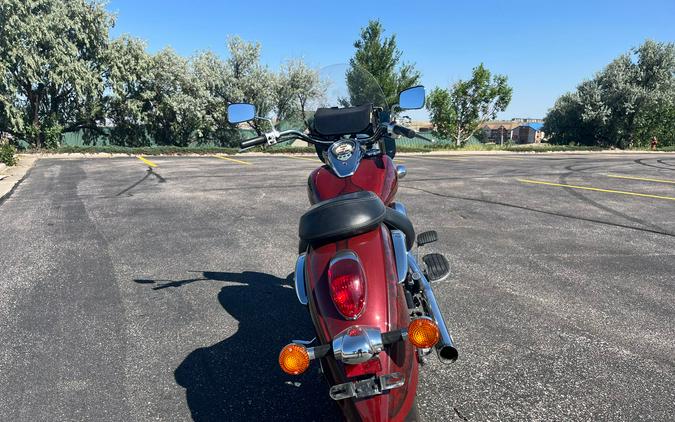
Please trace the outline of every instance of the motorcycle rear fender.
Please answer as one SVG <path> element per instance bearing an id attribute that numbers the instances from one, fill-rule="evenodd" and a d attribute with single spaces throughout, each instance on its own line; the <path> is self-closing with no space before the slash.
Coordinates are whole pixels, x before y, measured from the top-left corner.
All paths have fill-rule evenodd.
<path id="1" fill-rule="evenodd" d="M 390 231 L 382 224 L 376 229 L 350 238 L 316 247 L 310 247 L 305 261 L 308 304 L 310 313 L 320 344 L 331 343 L 334 337 L 350 326 L 359 325 L 379 328 L 382 333 L 406 327 L 410 320 L 402 287 L 398 282 L 394 253 Z M 399 372 L 405 376 L 405 385 L 390 391 L 385 394 L 361 400 L 343 400 L 338 402 L 346 415 L 355 412 L 360 415 L 380 415 L 382 420 L 395 420 L 403 415 L 407 415 L 413 406 L 417 384 L 418 368 L 415 351 L 412 345 L 405 340 L 388 347 L 376 358 L 380 360 L 382 371 L 374 375 L 383 375 Z M 357 320 L 346 320 L 338 312 L 331 298 L 327 274 L 330 261 L 338 251 L 351 250 L 359 257 L 366 277 L 367 295 L 365 310 Z M 331 357 L 323 360 L 323 367 L 332 385 L 349 381 L 345 375 L 343 364 Z"/>

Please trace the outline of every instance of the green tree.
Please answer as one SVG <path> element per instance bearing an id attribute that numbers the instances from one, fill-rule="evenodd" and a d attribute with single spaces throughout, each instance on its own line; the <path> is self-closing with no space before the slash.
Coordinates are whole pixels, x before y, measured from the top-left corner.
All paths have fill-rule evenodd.
<path id="1" fill-rule="evenodd" d="M 165 48 L 152 57 L 149 84 L 149 105 L 147 114 L 148 122 L 147 129 L 150 136 L 160 145 L 188 146 L 191 142 L 198 142 L 202 137 L 201 129 L 204 116 L 205 105 L 194 75 L 191 71 L 188 60 L 182 57 L 170 48 Z"/>
<path id="2" fill-rule="evenodd" d="M 225 60 L 224 73 L 226 83 L 226 99 L 228 103 L 245 102 L 255 104 L 258 116 L 268 116 L 271 112 L 273 107 L 272 92 L 272 74 L 269 69 L 260 63 L 260 55 L 261 47 L 259 43 L 249 43 L 237 36 L 228 38 L 229 57 Z M 259 121 L 249 122 L 255 130 L 260 133 L 267 128 Z"/>
<path id="3" fill-rule="evenodd" d="M 145 50 L 145 44 L 140 40 L 124 36 L 111 42 L 107 57 L 107 73 L 106 78 L 109 94 L 105 99 L 106 115 L 112 126 L 110 132 L 110 139 L 111 144 L 135 147 L 142 146 L 149 146 L 151 141 L 147 134 L 146 129 L 151 103 L 152 94 L 150 90 L 150 80 L 152 64 L 152 58 Z"/>
<path id="4" fill-rule="evenodd" d="M 505 110 L 511 100 L 512 94 L 512 89 L 508 84 L 508 78 L 503 75 L 493 75 L 482 63 L 473 69 L 471 79 L 465 81 L 460 80 L 453 85 L 450 90 L 434 89 L 431 94 L 427 106 L 431 119 L 438 133 L 454 138 L 458 146 L 463 144 L 476 133 L 483 123 L 496 117 L 497 113 Z"/>
<path id="5" fill-rule="evenodd" d="M 561 97 L 546 116 L 544 129 L 553 143 L 575 142 L 588 145 L 615 146 L 622 148 L 647 145 L 652 136 L 658 136 L 662 144 L 675 144 L 675 135 L 672 130 L 675 124 L 673 113 L 675 106 L 675 43 L 660 43 L 649 40 L 640 46 L 631 50 L 614 60 L 591 80 L 582 82 L 574 93 Z"/>
<path id="6" fill-rule="evenodd" d="M 104 4 L 98 1 L 74 0 L 69 1 L 53 0 L 3 0 L 0 4 L 0 105 L 0 130 L 28 139 L 33 146 L 40 147 L 47 141 L 60 138 L 60 133 L 86 129 L 97 130 L 97 122 L 104 117 L 100 102 L 103 91 L 104 57 L 108 43 L 108 32 L 113 23 L 113 18 L 105 9 Z"/>
<path id="7" fill-rule="evenodd" d="M 368 81 L 367 73 L 373 76 L 384 94 L 387 105 L 391 106 L 398 103 L 398 93 L 405 89 L 419 84 L 421 73 L 416 70 L 413 64 L 402 62 L 402 52 L 398 49 L 395 34 L 384 38 L 384 28 L 378 20 L 371 20 L 366 27 L 361 29 L 360 39 L 353 44 L 356 49 L 354 56 L 350 61 L 351 68 L 347 75 L 347 82 L 351 96 L 350 101 L 352 105 L 359 105 L 379 97 L 379 88 Z"/>
<path id="8" fill-rule="evenodd" d="M 298 59 L 288 61 L 282 65 L 279 72 L 273 76 L 272 94 L 273 110 L 275 116 L 278 121 L 282 121 L 286 120 L 295 121 L 302 120 L 306 127 L 308 125 L 308 112 L 307 107 L 309 102 L 321 98 L 325 92 L 325 87 L 320 78 L 319 72 L 311 68 L 303 61 Z"/>
<path id="9" fill-rule="evenodd" d="M 235 127 L 231 126 L 227 120 L 227 107 L 230 96 L 227 89 L 229 83 L 224 61 L 211 51 L 204 51 L 192 58 L 191 69 L 194 75 L 198 95 L 202 98 L 204 109 L 202 119 L 201 138 L 197 141 L 201 143 L 214 142 L 221 146 L 234 146 L 238 138 L 238 133 Z"/>
<path id="10" fill-rule="evenodd" d="M 455 112 L 453 107 L 451 93 L 447 90 L 436 87 L 427 95 L 426 106 L 430 114 L 430 120 L 434 125 L 434 129 L 437 135 L 442 138 L 448 139 L 452 138 L 455 132 L 454 126 L 455 120 Z"/>

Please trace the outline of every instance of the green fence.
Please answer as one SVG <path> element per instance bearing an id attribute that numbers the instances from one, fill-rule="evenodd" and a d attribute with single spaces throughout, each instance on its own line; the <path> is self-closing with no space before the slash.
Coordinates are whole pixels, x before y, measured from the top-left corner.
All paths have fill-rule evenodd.
<path id="1" fill-rule="evenodd" d="M 77 132 L 71 132 L 63 134 L 61 146 L 107 146 L 111 145 L 107 136 L 101 136 L 90 139 L 86 142 L 87 139 L 82 131 Z M 423 148 L 432 144 L 422 139 L 417 138 L 411 139 L 401 137 L 397 141 L 397 145 L 414 148 Z M 428 138 L 434 139 L 436 145 L 454 145 L 454 140 L 442 139 L 427 132 L 422 134 Z M 213 147 L 220 146 L 217 142 L 211 141 L 190 144 L 189 147 Z M 256 136 L 255 131 L 247 129 L 239 129 L 241 139 L 245 139 Z M 466 144 L 479 144 L 479 140 L 473 137 Z M 273 147 L 285 148 L 289 147 L 289 144 L 285 143 L 280 145 L 276 145 Z M 150 143 L 150 147 L 159 146 L 151 138 Z M 280 127 L 279 130 L 289 129 L 287 127 Z"/>
<path id="2" fill-rule="evenodd" d="M 71 132 L 63 134 L 61 144 L 63 146 L 108 146 L 112 145 L 109 141 L 108 137 L 104 135 L 92 138 L 86 138 L 83 131 L 79 131 L 77 132 Z M 222 146 L 216 141 L 200 141 L 202 142 L 189 144 L 188 147 L 217 147 Z M 241 139 L 245 139 L 256 136 L 255 131 L 246 129 L 240 129 L 239 132 Z M 160 146 L 151 137 L 149 147 L 155 147 Z M 104 133 L 107 129 L 103 129 Z"/>

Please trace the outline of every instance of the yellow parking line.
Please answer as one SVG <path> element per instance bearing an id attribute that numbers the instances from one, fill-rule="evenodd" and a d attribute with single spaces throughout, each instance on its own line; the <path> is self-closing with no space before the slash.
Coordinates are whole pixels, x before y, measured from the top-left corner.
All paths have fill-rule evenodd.
<path id="1" fill-rule="evenodd" d="M 622 175 L 610 174 L 606 174 L 607 177 L 626 179 L 634 180 L 647 181 L 661 183 L 675 184 L 675 180 L 658 179 L 641 177 L 631 176 Z"/>
<path id="2" fill-rule="evenodd" d="M 314 163 L 321 162 L 319 159 L 313 158 L 304 157 L 300 156 L 284 155 L 284 157 L 290 158 L 297 159 L 314 162 Z"/>
<path id="3" fill-rule="evenodd" d="M 219 158 L 220 159 L 229 161 L 241 164 L 250 165 L 252 165 L 252 163 L 245 161 L 235 159 L 218 155 L 214 155 L 215 158 Z"/>
<path id="4" fill-rule="evenodd" d="M 576 189 L 595 191 L 600 192 L 611 193 L 634 196 L 668 200 L 675 201 L 675 197 L 664 196 L 624 191 L 597 188 L 585 186 L 580 186 L 564 184 L 533 180 L 523 179 L 515 179 L 520 182 L 525 183 L 545 185 L 559 187 L 564 187 Z"/>
<path id="5" fill-rule="evenodd" d="M 143 156 L 137 156 L 137 158 L 146 164 L 150 167 L 155 168 L 153 167 L 158 167 L 156 166 L 158 165 L 153 162 L 144 158 Z"/>

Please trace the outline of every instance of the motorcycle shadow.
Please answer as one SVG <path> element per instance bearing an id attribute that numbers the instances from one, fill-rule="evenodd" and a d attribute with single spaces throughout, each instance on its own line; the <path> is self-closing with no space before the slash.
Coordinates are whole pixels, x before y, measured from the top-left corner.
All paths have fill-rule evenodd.
<path id="1" fill-rule="evenodd" d="M 278 354 L 282 347 L 295 338 L 309 339 L 315 336 L 308 312 L 298 302 L 292 286 L 292 273 L 285 279 L 258 272 L 229 273 L 225 272 L 203 272 L 204 279 L 242 283 L 223 287 L 218 296 L 221 305 L 239 324 L 238 331 L 232 336 L 214 345 L 197 349 L 190 353 L 174 372 L 176 382 L 186 390 L 186 398 L 194 421 L 253 420 L 337 420 L 337 407 L 328 396 L 328 387 L 318 374 L 318 364 L 312 364 L 306 373 L 296 377 L 285 375 L 278 366 Z"/>

